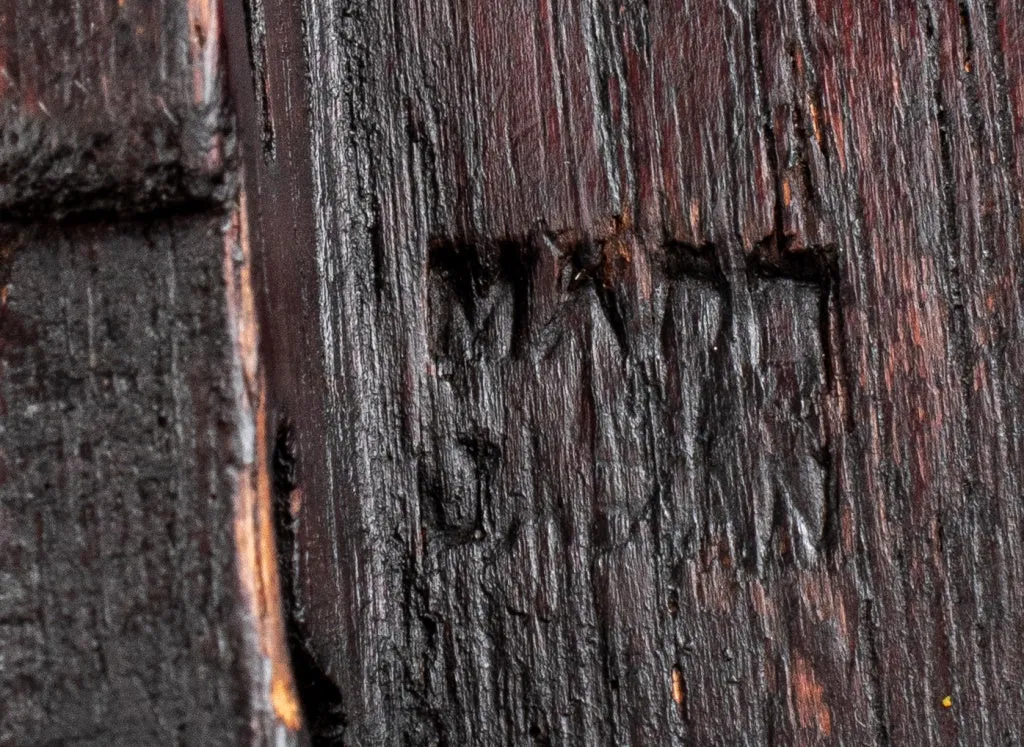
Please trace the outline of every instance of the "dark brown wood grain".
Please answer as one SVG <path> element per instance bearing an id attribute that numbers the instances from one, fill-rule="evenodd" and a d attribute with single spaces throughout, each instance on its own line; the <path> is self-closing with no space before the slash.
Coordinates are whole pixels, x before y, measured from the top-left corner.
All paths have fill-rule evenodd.
<path id="1" fill-rule="evenodd" d="M 232 116 L 225 98 L 220 5 L 202 0 L 43 2 L 0 1 L 0 675 L 0 745 L 296 744 L 301 721 L 286 653 L 273 531 L 270 455 L 273 438 L 267 435 L 244 198 L 238 194 Z"/>
<path id="2" fill-rule="evenodd" d="M 1020 539 L 1020 245 L 1024 92 L 1021 8 L 1003 0 L 531 2 L 284 3 L 254 0 L 229 23 L 257 260 L 261 267 L 272 420 L 288 426 L 295 479 L 281 484 L 294 648 L 311 674 L 304 701 L 323 743 L 391 743 L 996 744 L 1021 738 L 1023 596 Z"/>
<path id="3" fill-rule="evenodd" d="M 226 167 L 233 147 L 229 118 L 222 100 L 222 39 L 219 26 L 220 4 L 214 0 L 185 0 L 157 2 L 118 0 L 69 4 L 60 0 L 4 0 L 0 5 L 0 193 L 0 212 L 6 219 L 29 220 L 92 212 L 137 213 L 203 204 L 213 207 L 232 197 L 232 170 Z"/>
<path id="4" fill-rule="evenodd" d="M 282 0 L 0 0 L 0 744 L 1014 744 L 1024 739 L 1024 570 L 1021 251 L 1024 126 L 1024 9 L 1010 0 L 443 0 L 286 2 Z"/>

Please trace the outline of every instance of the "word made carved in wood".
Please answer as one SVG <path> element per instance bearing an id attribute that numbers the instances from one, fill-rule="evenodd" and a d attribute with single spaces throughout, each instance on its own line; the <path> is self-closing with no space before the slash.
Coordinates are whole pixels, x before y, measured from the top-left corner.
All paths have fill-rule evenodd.
<path id="1" fill-rule="evenodd" d="M 840 310 L 833 291 L 839 278 L 835 246 L 793 247 L 794 239 L 778 229 L 738 259 L 717 244 L 664 240 L 653 244 L 618 216 L 603 237 L 592 238 L 575 231 L 551 232 L 542 223 L 518 238 L 433 238 L 428 251 L 430 352 L 437 384 L 432 394 L 436 430 L 444 441 L 421 466 L 420 482 L 430 530 L 442 546 L 484 540 L 500 515 L 537 515 L 524 490 L 503 484 L 498 434 L 519 430 L 536 459 L 570 457 L 579 438 L 597 457 L 596 485 L 575 485 L 571 470 L 536 470 L 555 504 L 577 489 L 593 491 L 597 501 L 592 519 L 601 545 L 626 543 L 639 522 L 658 512 L 687 554 L 699 549 L 756 571 L 770 558 L 807 565 L 836 547 L 839 517 L 831 431 L 839 365 L 832 353 Z M 602 422 L 546 424 L 548 397 L 599 398 L 614 404 L 614 414 Z"/>

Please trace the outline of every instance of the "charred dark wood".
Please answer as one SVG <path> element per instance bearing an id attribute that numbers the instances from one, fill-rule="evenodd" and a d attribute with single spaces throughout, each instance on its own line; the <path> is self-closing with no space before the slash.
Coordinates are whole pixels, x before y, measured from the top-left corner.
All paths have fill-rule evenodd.
<path id="1" fill-rule="evenodd" d="M 146 212 L 221 206 L 234 195 L 233 169 L 227 168 L 233 149 L 229 115 L 222 98 L 221 38 L 218 24 L 219 4 L 213 0 L 164 0 L 146 3 L 112 0 L 71 6 L 58 0 L 4 0 L 0 5 L 0 45 L 3 51 L 3 74 L 0 78 L 0 216 L 5 220 L 44 221 L 63 216 L 99 212 L 133 215 Z"/>
<path id="2" fill-rule="evenodd" d="M 1014 743 L 1024 736 L 1021 532 L 1023 302 L 1020 281 L 1024 126 L 1024 10 L 1006 0 L 548 2 L 195 0 L 109 0 L 86 4 L 0 0 L 0 362 L 0 743 L 238 743 L 299 740 L 299 695 L 307 736 L 319 744 Z"/>
<path id="3" fill-rule="evenodd" d="M 225 459 L 235 451 L 230 426 L 233 392 L 227 360 L 231 347 L 216 291 L 222 284 L 222 261 L 213 250 L 223 219 L 212 215 L 153 223 L 32 229 L 15 246 L 7 262 L 3 311 L 3 433 L 4 483 L 0 491 L 0 652 L 0 743 L 156 744 L 237 741 L 248 731 L 244 669 L 246 663 L 240 625 L 232 620 L 233 484 Z"/>
<path id="4" fill-rule="evenodd" d="M 287 527 L 293 532 L 294 636 L 329 681 L 334 729 L 324 743 L 929 743 L 1001 743 L 1024 735 L 1018 700 L 1024 664 L 1016 637 L 1024 622 L 1019 512 L 1021 303 L 1019 279 L 1024 77 L 1021 10 L 1010 2 L 528 2 L 287 3 L 253 0 L 233 25 L 233 58 L 262 287 L 272 418 L 291 424 L 299 458 Z"/>
<path id="5" fill-rule="evenodd" d="M 270 472 L 247 245 L 224 82 L 219 5 L 203 0 L 73 3 L 0 0 L 0 594 L 0 745 L 284 744 L 296 739 L 300 718 L 287 662 L 273 543 Z"/>

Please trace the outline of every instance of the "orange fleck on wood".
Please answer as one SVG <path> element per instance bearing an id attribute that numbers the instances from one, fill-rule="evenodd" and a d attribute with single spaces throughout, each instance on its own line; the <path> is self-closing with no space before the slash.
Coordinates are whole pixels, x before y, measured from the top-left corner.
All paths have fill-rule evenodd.
<path id="1" fill-rule="evenodd" d="M 301 512 L 303 501 L 303 491 L 299 488 L 295 488 L 291 493 L 289 501 L 289 512 L 292 518 L 297 518 Z"/>
<path id="2" fill-rule="evenodd" d="M 699 230 L 701 211 L 700 200 L 694 197 L 695 198 L 691 198 L 689 213 L 691 232 L 695 242 L 700 231 Z"/>
<path id="3" fill-rule="evenodd" d="M 682 669 L 677 664 L 672 671 L 672 696 L 674 701 L 678 706 L 682 707 L 684 703 L 685 693 Z"/>
<path id="4" fill-rule="evenodd" d="M 808 106 L 811 116 L 811 120 L 814 138 L 820 148 L 822 145 L 822 136 L 820 120 L 820 111 L 816 104 L 808 97 Z"/>
<path id="5" fill-rule="evenodd" d="M 286 682 L 279 678 L 274 678 L 271 685 L 271 704 L 278 719 L 287 727 L 293 731 L 299 731 L 302 727 L 302 717 L 300 705 L 292 682 Z"/>
<path id="6" fill-rule="evenodd" d="M 816 728 L 819 733 L 825 736 L 831 736 L 831 713 L 824 701 L 824 689 L 818 682 L 815 674 L 809 663 L 800 656 L 796 656 L 793 663 L 792 683 L 797 719 L 801 728 L 807 729 Z"/>

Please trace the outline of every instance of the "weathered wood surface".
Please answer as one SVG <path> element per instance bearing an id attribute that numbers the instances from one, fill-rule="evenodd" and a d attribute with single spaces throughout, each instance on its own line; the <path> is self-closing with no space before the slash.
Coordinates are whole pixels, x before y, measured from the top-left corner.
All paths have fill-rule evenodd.
<path id="1" fill-rule="evenodd" d="M 118 1 L 79 3 L 0 1 L 0 532 L 0 745 L 284 744 L 295 738 L 299 717 L 288 674 L 271 528 L 269 446 L 265 433 L 244 214 L 237 203 L 231 118 L 225 99 L 219 6 L 202 0 Z"/>
<path id="2" fill-rule="evenodd" d="M 290 3 L 255 0 L 228 16 L 263 308 L 271 422 L 282 433 L 277 491 L 290 585 L 292 644 L 305 672 L 299 682 L 314 731 L 324 743 L 996 744 L 1024 736 L 1024 604 L 1021 496 L 1021 149 L 1024 136 L 1024 10 L 1010 0 L 530 2 L 526 0 Z"/>
<path id="3" fill-rule="evenodd" d="M 1010 0 L 526 2 L 275 0 L 60 3 L 0 0 L 0 219 L 3 241 L 0 371 L 0 743 L 175 744 L 292 741 L 299 718 L 282 642 L 285 625 L 306 725 L 316 743 L 1014 744 L 1024 736 L 1024 604 L 1021 500 L 1021 157 L 1024 126 L 1024 10 Z M 242 178 L 223 92 L 227 66 L 238 116 Z M 282 589 L 271 561 L 277 540 Z"/>
<path id="4" fill-rule="evenodd" d="M 107 0 L 85 3 L 56 0 L 4 0 L 0 5 L 0 205 L 6 219 L 47 219 L 68 214 L 101 211 L 131 213 L 200 205 L 217 206 L 232 196 L 231 170 L 224 167 L 232 147 L 228 112 L 223 103 L 221 39 L 217 0 L 164 0 L 154 2 Z"/>

